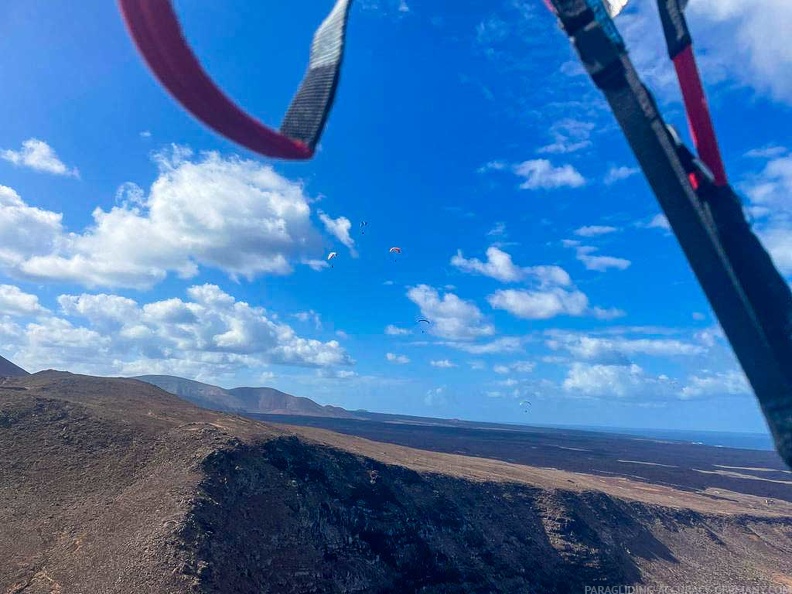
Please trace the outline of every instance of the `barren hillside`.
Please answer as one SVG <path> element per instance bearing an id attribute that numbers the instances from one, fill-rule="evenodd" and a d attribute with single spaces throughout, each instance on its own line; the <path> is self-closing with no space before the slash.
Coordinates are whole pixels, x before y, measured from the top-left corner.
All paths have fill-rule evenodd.
<path id="1" fill-rule="evenodd" d="M 584 585 L 634 584 L 767 586 L 792 583 L 792 504 L 736 493 L 694 493 L 642 482 L 411 449 L 313 429 L 274 427 L 232 415 L 201 410 L 144 382 L 45 372 L 6 381 L 0 388 L 0 591 L 9 593 L 130 592 L 581 592 Z"/>

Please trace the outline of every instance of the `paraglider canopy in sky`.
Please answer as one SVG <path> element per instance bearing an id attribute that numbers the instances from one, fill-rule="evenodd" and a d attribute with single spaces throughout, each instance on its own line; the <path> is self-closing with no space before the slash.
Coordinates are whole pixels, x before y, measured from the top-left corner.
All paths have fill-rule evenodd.
<path id="1" fill-rule="evenodd" d="M 326 258 L 328 263 L 329 262 L 331 266 L 331 268 L 334 267 L 332 260 L 333 261 L 338 256 L 337 252 L 333 251 L 328 254 L 327 258 Z"/>

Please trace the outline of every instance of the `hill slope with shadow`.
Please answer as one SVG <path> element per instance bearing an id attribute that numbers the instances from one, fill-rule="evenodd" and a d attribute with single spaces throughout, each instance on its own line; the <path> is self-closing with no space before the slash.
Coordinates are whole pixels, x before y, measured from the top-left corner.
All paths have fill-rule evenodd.
<path id="1" fill-rule="evenodd" d="M 8 360 L 0 356 L 0 377 L 12 377 L 25 376 L 30 374 L 25 370 Z"/>
<path id="2" fill-rule="evenodd" d="M 358 592 L 579 592 L 587 585 L 647 584 L 680 586 L 728 585 L 765 588 L 789 583 L 792 571 L 792 504 L 780 502 L 770 510 L 760 507 L 755 496 L 734 493 L 718 503 L 700 494 L 634 481 L 412 449 L 310 428 L 274 427 L 234 415 L 203 410 L 143 382 L 46 372 L 9 380 L 0 387 L 0 591 L 8 593 L 101 592 L 237 593 Z"/>

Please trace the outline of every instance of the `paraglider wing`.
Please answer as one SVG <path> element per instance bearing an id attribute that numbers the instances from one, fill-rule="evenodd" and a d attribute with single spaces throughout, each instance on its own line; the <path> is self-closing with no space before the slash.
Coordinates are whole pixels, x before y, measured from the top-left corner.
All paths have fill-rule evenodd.
<path id="1" fill-rule="evenodd" d="M 400 254 L 402 253 L 402 249 L 399 247 L 392 247 L 389 249 L 389 253 Z"/>
<path id="2" fill-rule="evenodd" d="M 308 69 L 297 93 L 293 99 L 281 127 L 281 133 L 290 138 L 301 140 L 313 150 L 318 142 L 333 103 L 339 79 L 345 41 L 345 35 L 351 0 L 337 0 L 333 9 L 314 35 Z"/>
<path id="3" fill-rule="evenodd" d="M 243 111 L 220 90 L 204 70 L 184 38 L 171 0 L 118 0 L 128 29 L 138 49 L 161 84 L 193 115 L 211 128 L 235 142 L 265 156 L 287 159 L 307 159 L 312 156 L 333 102 L 341 65 L 346 24 L 351 0 L 338 0 L 331 13 L 319 28 L 314 38 L 308 72 L 285 117 L 280 133 L 266 126 Z"/>
<path id="4" fill-rule="evenodd" d="M 333 251 L 328 254 L 327 259 L 329 261 L 337 257 L 337 252 Z"/>

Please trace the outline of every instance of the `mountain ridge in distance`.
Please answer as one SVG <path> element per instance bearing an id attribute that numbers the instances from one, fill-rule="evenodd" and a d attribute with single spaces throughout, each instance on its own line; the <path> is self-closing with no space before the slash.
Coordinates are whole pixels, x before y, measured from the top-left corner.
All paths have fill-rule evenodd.
<path id="1" fill-rule="evenodd" d="M 270 410 L 269 414 L 281 414 L 343 418 L 354 418 L 353 414 L 341 407 L 330 405 L 321 405 L 306 397 L 294 396 L 270 387 L 239 387 L 228 390 L 230 393 L 240 398 L 247 403 L 256 403 L 260 410 Z"/>
<path id="2" fill-rule="evenodd" d="M 308 398 L 291 395 L 271 387 L 239 387 L 227 389 L 221 387 L 171 375 L 144 375 L 131 378 L 154 385 L 170 393 L 185 399 L 199 406 L 213 410 L 227 412 L 326 417 L 331 418 L 356 418 L 354 414 L 343 408 L 331 405 L 321 405 Z"/>
<path id="3" fill-rule="evenodd" d="M 402 414 L 373 412 L 365 409 L 348 410 L 342 407 L 333 405 L 321 405 L 309 398 L 291 395 L 271 387 L 238 387 L 228 389 L 173 375 L 156 375 L 151 374 L 130 377 L 156 386 L 201 407 L 216 411 L 268 415 L 368 420 L 395 423 L 417 424 L 432 426 L 488 426 L 509 429 L 508 425 L 492 422 L 480 422 Z"/>

